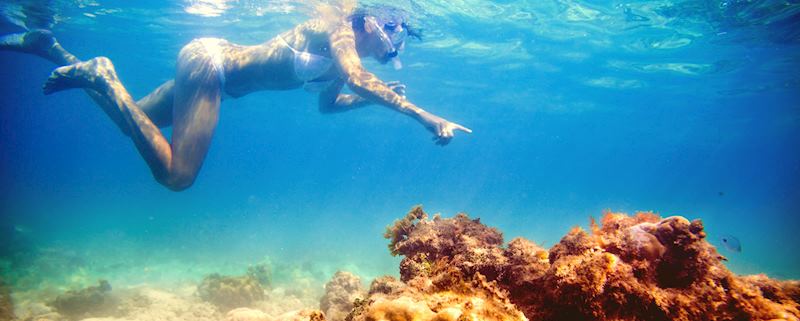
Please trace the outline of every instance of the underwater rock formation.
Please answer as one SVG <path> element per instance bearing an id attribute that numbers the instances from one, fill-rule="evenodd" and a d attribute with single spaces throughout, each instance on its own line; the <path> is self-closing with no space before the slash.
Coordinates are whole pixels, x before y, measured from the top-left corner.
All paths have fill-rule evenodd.
<path id="1" fill-rule="evenodd" d="M 225 321 L 325 321 L 326 319 L 321 311 L 307 309 L 285 313 L 277 317 L 273 317 L 263 311 L 247 308 L 238 308 L 228 312 Z"/>
<path id="2" fill-rule="evenodd" d="M 266 263 L 260 263 L 253 265 L 249 266 L 247 270 L 246 275 L 258 281 L 260 285 L 264 288 L 270 288 L 272 281 L 272 271 L 270 265 Z"/>
<path id="3" fill-rule="evenodd" d="M 92 286 L 79 290 L 71 290 L 59 296 L 54 300 L 47 303 L 60 314 L 70 319 L 78 319 L 88 317 L 108 316 L 116 313 L 118 302 L 110 295 L 111 287 L 109 283 L 105 280 L 100 280 L 97 286 Z"/>
<path id="4" fill-rule="evenodd" d="M 191 294 L 193 290 L 187 289 L 182 293 L 174 293 L 159 289 L 147 287 L 128 289 L 128 295 L 124 296 L 119 308 L 120 312 L 118 318 L 110 318 L 99 320 L 92 319 L 91 321 L 139 321 L 162 320 L 182 320 L 205 321 L 216 321 L 220 320 L 218 311 L 212 304 L 205 302 L 201 302 Z"/>
<path id="5" fill-rule="evenodd" d="M 254 277 L 250 275 L 240 276 L 222 276 L 215 273 L 205 277 L 197 288 L 198 295 L 205 301 L 213 304 L 219 308 L 221 312 L 226 312 L 233 309 L 241 307 L 246 307 L 257 301 L 264 299 L 265 295 L 260 282 Z"/>
<path id="6" fill-rule="evenodd" d="M 9 321 L 15 319 L 12 300 L 10 291 L 4 282 L 2 278 L 0 278 L 0 321 Z"/>
<path id="7" fill-rule="evenodd" d="M 372 282 L 367 300 L 356 300 L 354 310 L 347 316 L 346 321 L 377 321 L 381 320 L 404 321 L 466 321 L 470 320 L 501 321 L 528 320 L 508 299 L 507 295 L 493 282 L 489 282 L 480 274 L 469 276 L 461 274 L 456 268 L 445 269 L 434 279 L 419 278 L 407 284 L 390 277 L 378 278 Z"/>
<path id="8" fill-rule="evenodd" d="M 505 246 L 500 232 L 462 214 L 446 219 L 436 216 L 431 219 L 417 206 L 407 216 L 388 228 L 385 237 L 390 239 L 389 248 L 392 254 L 405 256 L 400 265 L 401 281 L 382 279 L 374 281 L 367 299 L 358 303 L 348 320 L 524 320 L 638 320 L 799 320 L 800 285 L 793 281 L 777 281 L 764 276 L 736 276 L 723 265 L 724 258 L 705 239 L 702 222 L 678 217 L 661 218 L 653 213 L 639 213 L 633 216 L 607 212 L 599 226 L 592 221 L 590 232 L 575 228 L 548 251 L 523 238 L 514 239 Z"/>
<path id="9" fill-rule="evenodd" d="M 65 317 L 57 313 L 50 313 L 46 310 L 42 310 L 37 313 L 30 313 L 26 316 L 21 316 L 19 320 L 32 321 L 138 321 L 171 320 L 218 321 L 222 318 L 217 309 L 209 303 L 199 302 L 198 298 L 192 295 L 192 290 L 188 288 L 177 293 L 145 286 L 140 286 L 123 290 L 115 289 L 114 297 L 118 302 L 116 313 L 112 316 L 107 315 L 101 316 L 92 314 L 90 318 Z"/>
<path id="10" fill-rule="evenodd" d="M 496 282 L 486 277 L 497 278 L 499 271 L 494 260 L 503 259 L 501 232 L 485 226 L 478 221 L 469 220 L 466 215 L 461 214 L 452 219 L 444 220 L 437 216 L 430 221 L 420 207 L 416 207 L 403 219 L 396 222 L 393 227 L 387 229 L 385 237 L 390 239 L 389 249 L 393 255 L 406 255 L 400 266 L 401 280 L 385 277 L 373 280 L 367 299 L 358 301 L 352 313 L 347 317 L 347 321 L 400 320 L 455 320 L 528 320 L 510 301 L 507 292 L 503 291 Z"/>
<path id="11" fill-rule="evenodd" d="M 352 309 L 354 301 L 358 299 L 362 299 L 366 296 L 366 292 L 363 288 L 359 277 L 351 273 L 343 271 L 338 271 L 333 277 L 325 286 L 325 293 L 320 302 L 320 307 L 328 321 L 343 321 Z"/>

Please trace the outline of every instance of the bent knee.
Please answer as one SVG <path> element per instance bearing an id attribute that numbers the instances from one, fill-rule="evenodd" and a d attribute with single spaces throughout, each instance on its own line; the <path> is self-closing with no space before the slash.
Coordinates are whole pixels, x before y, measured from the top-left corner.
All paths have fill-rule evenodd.
<path id="1" fill-rule="evenodd" d="M 173 191 L 178 192 L 185 190 L 192 186 L 194 181 L 190 180 L 191 181 L 179 181 L 167 186 L 166 187 Z"/>
<path id="2" fill-rule="evenodd" d="M 114 71 L 115 68 L 112 61 L 107 57 L 103 56 L 99 56 L 85 62 L 90 66 L 96 71 Z"/>
<path id="3" fill-rule="evenodd" d="M 196 175 L 178 174 L 172 174 L 159 177 L 157 175 L 156 179 L 159 183 L 171 190 L 177 192 L 185 190 L 192 186 L 196 178 Z"/>

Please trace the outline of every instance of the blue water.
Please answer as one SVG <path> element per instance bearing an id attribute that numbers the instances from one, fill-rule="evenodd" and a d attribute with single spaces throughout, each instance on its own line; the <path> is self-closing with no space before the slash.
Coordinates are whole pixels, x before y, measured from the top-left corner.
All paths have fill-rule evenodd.
<path id="1" fill-rule="evenodd" d="M 247 265 L 267 261 L 288 278 L 302 276 L 320 283 L 341 268 L 366 277 L 397 273 L 398 258 L 391 258 L 382 235 L 384 228 L 416 203 L 447 216 L 463 211 L 504 232 L 507 240 L 521 235 L 549 248 L 573 226 L 587 226 L 590 217 L 600 217 L 605 210 L 633 213 L 640 210 L 704 220 L 710 241 L 729 259 L 727 266 L 739 274 L 764 273 L 777 278 L 800 278 L 800 56 L 800 2 L 796 1 L 486 1 L 438 1 L 400 2 L 425 32 L 424 42 L 410 41 L 401 57 L 406 67 L 398 71 L 369 60 L 365 65 L 383 80 L 400 80 L 408 86 L 408 99 L 425 109 L 471 128 L 474 134 L 459 133 L 446 148 L 432 144 L 429 133 L 413 120 L 378 105 L 333 116 L 318 113 L 315 96 L 302 91 L 262 92 L 223 102 L 219 123 L 208 155 L 194 187 L 177 194 L 157 184 L 131 142 L 81 90 L 43 96 L 41 85 L 55 66 L 37 57 L 0 51 L 0 221 L 3 246 L 0 268 L 25 286 L 90 284 L 103 277 L 115 284 L 166 283 L 200 279 L 206 272 L 241 273 Z M 112 59 L 123 83 L 137 99 L 174 75 L 177 51 L 194 37 L 214 36 L 243 44 L 258 44 L 308 18 L 304 1 L 205 1 L 221 5 L 201 16 L 191 2 L 62 0 L 47 5 L 57 14 L 52 29 L 64 47 L 82 59 L 103 55 Z M 742 252 L 725 251 L 720 236 L 733 235 L 741 242 Z M 19 22 L 5 20 L 3 32 L 20 31 Z M 28 1 L 3 4 L 6 14 Z"/>

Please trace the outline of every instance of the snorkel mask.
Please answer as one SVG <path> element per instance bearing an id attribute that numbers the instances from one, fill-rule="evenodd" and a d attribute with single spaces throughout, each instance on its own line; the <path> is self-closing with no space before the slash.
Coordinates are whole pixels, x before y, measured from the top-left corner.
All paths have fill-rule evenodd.
<path id="1" fill-rule="evenodd" d="M 405 46 L 405 40 L 409 33 L 406 23 L 402 22 L 399 23 L 392 20 L 381 22 L 375 17 L 370 16 L 365 18 L 365 23 L 370 25 L 375 32 L 376 32 L 387 51 L 384 58 L 388 61 L 391 61 L 395 69 L 398 70 L 402 68 L 402 64 L 398 57 L 399 53 L 402 52 Z"/>

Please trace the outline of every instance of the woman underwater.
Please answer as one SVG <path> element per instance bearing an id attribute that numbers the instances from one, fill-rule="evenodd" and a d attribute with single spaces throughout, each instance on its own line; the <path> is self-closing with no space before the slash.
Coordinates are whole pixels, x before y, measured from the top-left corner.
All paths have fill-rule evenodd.
<path id="1" fill-rule="evenodd" d="M 0 49 L 17 51 L 38 55 L 61 66 L 52 73 L 44 86 L 45 95 L 71 88 L 84 88 L 126 135 L 130 136 L 158 182 L 176 192 L 192 186 L 206 155 L 219 117 L 220 104 L 223 96 L 237 98 L 256 91 L 296 89 L 302 87 L 319 91 L 319 110 L 324 113 L 342 112 L 376 103 L 412 117 L 433 133 L 437 144 L 446 145 L 458 130 L 471 133 L 470 129 L 427 112 L 405 99 L 405 86 L 396 82 L 384 83 L 361 65 L 361 57 L 371 57 L 383 64 L 390 62 L 398 63 L 397 56 L 404 47 L 406 37 L 421 37 L 410 28 L 403 17 L 390 11 L 372 8 L 356 10 L 333 19 L 312 19 L 260 45 L 240 46 L 218 38 L 195 39 L 181 49 L 178 58 L 175 79 L 164 83 L 142 99 L 135 101 L 120 81 L 110 60 L 104 57 L 81 61 L 62 47 L 48 30 L 37 30 L 4 36 L 0 40 Z M 173 126 L 171 143 L 164 137 L 159 128 Z M 340 93 L 345 83 L 355 95 Z"/>

